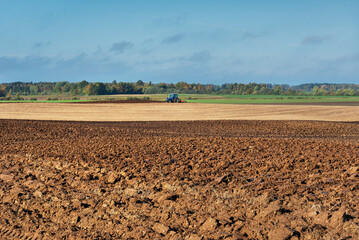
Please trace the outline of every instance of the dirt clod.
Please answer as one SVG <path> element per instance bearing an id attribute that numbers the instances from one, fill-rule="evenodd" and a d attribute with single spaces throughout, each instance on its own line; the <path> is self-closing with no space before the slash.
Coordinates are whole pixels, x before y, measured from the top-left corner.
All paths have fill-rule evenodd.
<path id="1" fill-rule="evenodd" d="M 153 227 L 153 230 L 161 234 L 166 235 L 168 233 L 169 229 L 168 227 L 160 223 L 156 223 Z"/>
<path id="2" fill-rule="evenodd" d="M 217 221 L 216 220 L 216 219 L 209 217 L 211 218 L 209 218 L 205 221 L 201 227 L 201 230 L 206 231 L 212 231 L 216 229 L 218 225 Z"/>

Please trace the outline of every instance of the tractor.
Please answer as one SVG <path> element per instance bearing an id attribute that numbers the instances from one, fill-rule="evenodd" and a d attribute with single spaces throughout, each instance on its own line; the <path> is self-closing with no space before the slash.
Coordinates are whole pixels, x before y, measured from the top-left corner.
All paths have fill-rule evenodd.
<path id="1" fill-rule="evenodd" d="M 169 103 L 182 103 L 185 101 L 181 101 L 178 97 L 178 94 L 176 93 L 171 93 L 169 97 L 167 97 L 166 102 Z"/>

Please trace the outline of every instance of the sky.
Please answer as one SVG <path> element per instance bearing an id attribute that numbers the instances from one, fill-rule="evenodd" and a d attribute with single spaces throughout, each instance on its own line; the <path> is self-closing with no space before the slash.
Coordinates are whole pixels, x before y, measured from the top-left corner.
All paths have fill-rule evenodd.
<path id="1" fill-rule="evenodd" d="M 238 82 L 243 83 L 251 82 L 295 85 L 303 83 L 350 83 L 359 84 L 359 0 L 272 0 L 150 0 L 71 0 L 0 0 L 0 83 L 19 81 L 63 81 L 78 82 L 84 80 L 91 82 L 112 82 L 113 80 L 131 82 L 139 80 L 156 83 L 185 81 L 189 83 L 218 84 Z"/>

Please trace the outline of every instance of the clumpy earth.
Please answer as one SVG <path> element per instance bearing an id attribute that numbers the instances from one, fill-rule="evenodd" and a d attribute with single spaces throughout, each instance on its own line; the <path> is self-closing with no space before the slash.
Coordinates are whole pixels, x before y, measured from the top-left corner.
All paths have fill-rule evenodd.
<path id="1" fill-rule="evenodd" d="M 119 123 L 0 120 L 0 239 L 7 239 L 187 239 L 359 239 L 359 123 L 347 123 L 296 121 L 201 121 L 167 122 L 125 122 Z"/>
<path id="2" fill-rule="evenodd" d="M 160 103 L 160 102 L 164 103 L 164 101 L 147 100 L 145 99 L 130 99 L 128 100 L 95 100 L 91 101 L 75 102 L 71 102 L 74 104 L 101 104 L 114 103 L 118 103 L 122 104 L 127 103 Z M 359 106 L 359 103 L 358 104 Z"/>

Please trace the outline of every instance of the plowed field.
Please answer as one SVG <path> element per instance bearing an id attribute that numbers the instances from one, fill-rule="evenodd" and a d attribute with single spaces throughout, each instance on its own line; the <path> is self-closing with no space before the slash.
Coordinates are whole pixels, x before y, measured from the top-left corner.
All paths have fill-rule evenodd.
<path id="1" fill-rule="evenodd" d="M 81 238 L 100 239 L 303 239 L 359 239 L 359 123 L 296 121 L 196 121 L 174 122 L 66 122 L 44 121 L 0 120 L 0 239 L 77 239 Z"/>

